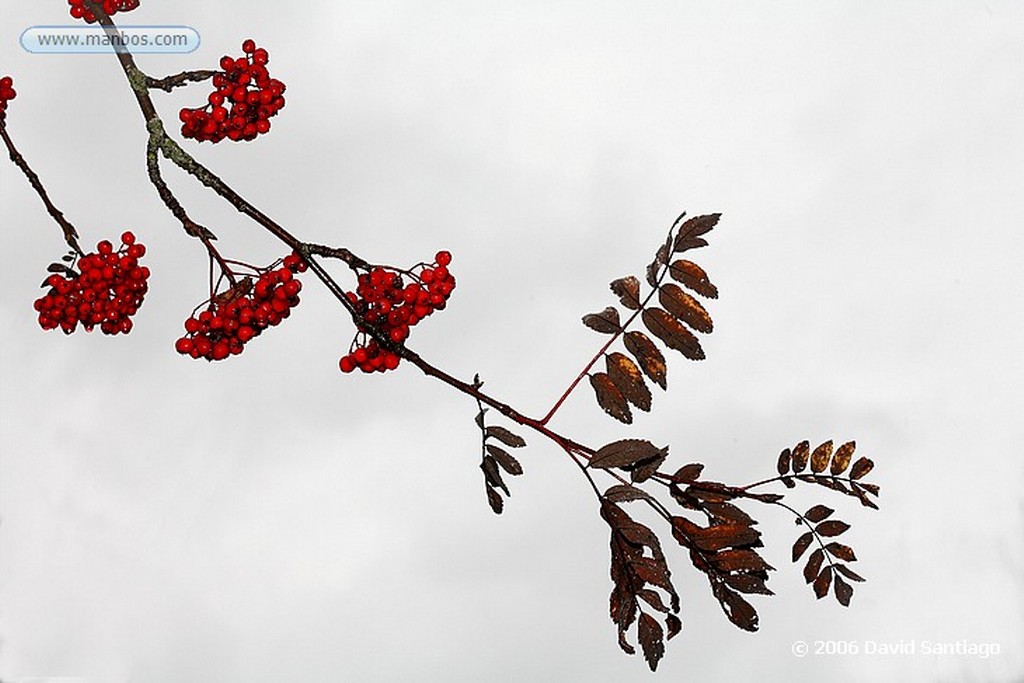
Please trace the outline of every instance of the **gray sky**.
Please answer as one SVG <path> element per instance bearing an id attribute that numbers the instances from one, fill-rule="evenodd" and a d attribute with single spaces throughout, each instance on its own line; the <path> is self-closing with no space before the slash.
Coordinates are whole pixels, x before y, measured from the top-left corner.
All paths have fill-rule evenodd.
<path id="1" fill-rule="evenodd" d="M 204 43 L 193 55 L 140 56 L 139 65 L 153 76 L 210 66 L 249 36 L 271 51 L 271 73 L 289 86 L 272 134 L 251 144 L 185 145 L 243 195 L 303 238 L 348 247 L 371 261 L 410 265 L 448 247 L 459 284 L 448 309 L 417 327 L 410 342 L 424 357 L 466 379 L 479 371 L 490 391 L 531 414 L 541 415 L 602 341 L 578 317 L 612 303 L 608 281 L 642 269 L 678 211 L 724 213 L 708 248 L 694 254 L 721 289 L 703 363 L 670 357 L 669 389 L 629 430 L 601 415 L 586 387 L 559 414 L 554 426 L 593 446 L 630 435 L 670 444 L 673 462 L 703 461 L 707 477 L 741 484 L 771 475 L 778 451 L 801 440 L 852 440 L 875 461 L 881 513 L 818 491 L 795 491 L 794 506 L 826 503 L 854 527 L 846 535 L 865 577 L 848 609 L 815 599 L 787 558 L 797 530 L 773 509 L 750 508 L 762 524 L 777 597 L 755 600 L 763 628 L 753 636 L 731 626 L 681 552 L 669 551 L 686 622 L 658 671 L 663 680 L 1024 681 L 1022 397 L 1024 329 L 1020 316 L 1024 150 L 1024 6 L 1016 2 L 539 3 L 447 2 L 300 3 L 144 3 L 124 23 L 193 25 Z M 0 242 L 7 257 L 0 279 L 0 675 L 6 680 L 64 676 L 96 682 L 265 681 L 650 681 L 644 662 L 620 653 L 608 615 L 608 537 L 587 484 L 556 448 L 532 435 L 504 515 L 495 518 L 484 503 L 473 402 L 407 367 L 385 376 L 341 376 L 336 365 L 353 328 L 308 276 L 301 307 L 238 357 L 217 365 L 180 358 L 171 349 L 184 318 L 203 297 L 207 261 L 163 208 L 144 175 L 145 132 L 119 69 L 110 57 L 27 55 L 16 43 L 25 26 L 68 23 L 63 4 L 6 2 L 0 10 L 0 73 L 14 75 L 19 94 L 7 116 L 11 134 L 89 246 L 131 227 L 148 246 L 152 288 L 129 337 L 41 332 L 30 308 L 46 265 L 63 252 L 59 233 L 16 168 L 0 163 Z M 170 166 L 164 174 L 189 210 L 238 259 L 268 262 L 282 253 L 273 241 Z M 814 655 L 815 641 L 916 642 L 916 655 Z M 992 657 L 924 655 L 924 642 L 999 643 Z M 207 87 L 154 97 L 173 131 L 178 108 L 203 102 Z M 804 659 L 790 653 L 798 639 L 813 647 Z"/>

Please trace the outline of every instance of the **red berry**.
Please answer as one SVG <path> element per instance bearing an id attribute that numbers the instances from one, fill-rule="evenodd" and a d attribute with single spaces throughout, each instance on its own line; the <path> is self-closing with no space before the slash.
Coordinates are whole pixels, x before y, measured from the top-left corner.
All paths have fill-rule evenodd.
<path id="1" fill-rule="evenodd" d="M 211 352 L 211 360 L 221 360 L 225 358 L 231 353 L 227 343 L 223 341 L 220 341 L 213 345 Z"/>
<path id="2" fill-rule="evenodd" d="M 68 279 L 58 274 L 51 274 L 44 284 L 51 290 L 32 305 L 39 314 L 39 321 L 44 330 L 59 327 L 68 334 L 72 333 L 80 321 L 88 332 L 98 323 L 105 334 L 128 334 L 134 326 L 131 318 L 139 309 L 146 291 L 145 279 L 149 269 L 137 268 L 135 259 L 130 257 L 130 263 L 122 263 L 128 256 L 121 256 L 113 250 L 113 244 L 106 239 L 97 243 L 97 253 L 83 254 L 77 261 L 78 274 L 71 272 Z M 122 234 L 123 242 L 134 240 L 134 235 L 129 231 Z"/>
<path id="3" fill-rule="evenodd" d="M 452 256 L 450 252 L 443 250 L 436 253 L 435 258 L 435 262 L 440 266 L 447 266 L 451 263 Z"/>

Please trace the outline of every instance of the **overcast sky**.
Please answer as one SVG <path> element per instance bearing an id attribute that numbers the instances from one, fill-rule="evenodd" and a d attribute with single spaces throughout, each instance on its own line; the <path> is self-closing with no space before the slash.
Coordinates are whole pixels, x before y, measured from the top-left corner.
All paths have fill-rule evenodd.
<path id="1" fill-rule="evenodd" d="M 762 523 L 777 596 L 755 599 L 763 628 L 753 635 L 731 627 L 681 551 L 668 549 L 686 622 L 656 675 L 662 680 L 1024 681 L 1023 321 L 1024 278 L 1024 5 L 1016 1 L 796 2 L 143 2 L 123 23 L 189 25 L 203 38 L 193 55 L 141 55 L 138 65 L 153 76 L 214 65 L 249 36 L 270 51 L 272 75 L 287 83 L 287 101 L 270 134 L 250 144 L 183 144 L 256 206 L 305 239 L 348 247 L 370 261 L 409 265 L 449 248 L 458 285 L 448 309 L 417 326 L 409 343 L 427 359 L 467 380 L 479 371 L 491 393 L 539 417 L 603 340 L 578 323 L 581 315 L 612 303 L 608 281 L 643 269 L 677 213 L 724 213 L 708 248 L 694 254 L 721 290 L 703 363 L 669 357 L 669 389 L 628 429 L 601 414 L 584 385 L 552 425 L 594 447 L 627 436 L 670 444 L 672 463 L 702 461 L 708 478 L 741 484 L 772 475 L 778 451 L 803 439 L 848 441 L 875 460 L 881 512 L 818 490 L 792 493 L 795 507 L 827 503 L 844 519 L 864 577 L 849 608 L 815 599 L 788 558 L 795 526 L 775 509 L 748 508 Z M 310 277 L 294 316 L 222 364 L 180 358 L 171 348 L 186 316 L 204 298 L 206 259 L 161 205 L 144 172 L 145 129 L 116 61 L 104 56 L 27 54 L 17 43 L 26 26 L 70 23 L 63 2 L 0 7 L 0 72 L 16 79 L 7 128 L 88 247 L 130 227 L 149 248 L 151 289 L 129 337 L 41 332 L 32 309 L 46 265 L 64 252 L 59 232 L 16 167 L 0 162 L 0 660 L 4 682 L 54 677 L 97 683 L 336 681 L 653 681 L 642 660 L 619 652 L 608 613 L 608 533 L 586 481 L 556 448 L 533 433 L 502 517 L 485 505 L 474 402 L 407 366 L 383 376 L 340 375 L 337 365 L 353 326 Z M 218 233 L 222 250 L 239 259 L 266 263 L 284 254 L 273 240 L 173 167 L 164 175 L 194 218 Z M 917 644 L 915 654 L 815 655 L 815 641 Z M 205 83 L 154 99 L 175 135 L 179 107 L 205 101 Z M 999 644 L 992 657 L 924 654 L 924 642 Z M 797 640 L 812 647 L 806 658 L 791 654 Z"/>

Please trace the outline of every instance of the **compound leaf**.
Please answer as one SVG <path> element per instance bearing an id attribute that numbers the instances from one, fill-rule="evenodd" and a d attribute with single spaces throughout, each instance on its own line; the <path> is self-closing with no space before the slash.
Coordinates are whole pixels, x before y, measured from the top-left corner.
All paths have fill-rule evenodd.
<path id="1" fill-rule="evenodd" d="M 873 469 L 874 465 L 873 461 L 866 457 L 860 457 L 853 465 L 850 472 L 850 478 L 855 480 L 861 478 L 869 473 Z"/>
<path id="2" fill-rule="evenodd" d="M 801 442 L 793 449 L 792 456 L 792 472 L 797 473 L 802 472 L 806 467 L 809 455 L 809 442 L 805 440 Z"/>
<path id="3" fill-rule="evenodd" d="M 853 550 L 850 546 L 836 542 L 829 542 L 825 547 L 830 554 L 838 558 L 848 562 L 856 561 L 857 559 Z"/>
<path id="4" fill-rule="evenodd" d="M 582 319 L 583 323 L 592 329 L 598 332 L 608 334 L 613 334 L 617 332 L 621 329 L 619 314 L 617 310 L 613 307 L 606 307 L 602 312 L 585 315 Z"/>
<path id="5" fill-rule="evenodd" d="M 699 237 L 714 228 L 720 217 L 720 213 L 705 215 L 693 217 L 684 222 L 680 227 L 674 243 L 674 251 L 678 253 L 708 245 L 705 239 Z"/>
<path id="6" fill-rule="evenodd" d="M 677 285 L 670 283 L 665 283 L 659 289 L 659 301 L 668 312 L 697 331 L 705 333 L 711 333 L 713 329 L 713 322 L 707 310 L 694 298 Z"/>
<path id="7" fill-rule="evenodd" d="M 523 474 L 523 470 L 521 465 L 515 457 L 503 449 L 492 444 L 487 444 L 486 449 L 489 455 L 494 458 L 501 467 L 508 473 L 515 476 Z"/>
<path id="8" fill-rule="evenodd" d="M 592 457 L 589 464 L 591 468 L 606 469 L 618 467 L 626 467 L 642 461 L 657 457 L 663 453 L 665 449 L 659 448 L 649 441 L 637 439 L 624 439 L 607 444 L 599 449 Z"/>
<path id="9" fill-rule="evenodd" d="M 815 505 L 804 514 L 804 517 L 811 522 L 817 523 L 822 521 L 832 514 L 835 510 L 823 505 Z"/>
<path id="10" fill-rule="evenodd" d="M 670 265 L 670 276 L 675 280 L 691 290 L 705 297 L 713 299 L 718 298 L 718 291 L 715 285 L 711 283 L 705 271 L 698 265 L 688 260 L 680 259 Z"/>
<path id="11" fill-rule="evenodd" d="M 634 276 L 628 276 L 614 280 L 610 283 L 610 287 L 613 293 L 619 297 L 622 305 L 632 310 L 637 310 L 641 307 L 640 296 L 640 281 Z"/>
<path id="12" fill-rule="evenodd" d="M 821 473 L 828 467 L 832 454 L 833 442 L 829 440 L 816 447 L 810 457 L 811 470 L 815 473 Z"/>
<path id="13" fill-rule="evenodd" d="M 641 613 L 638 623 L 638 637 L 644 657 L 652 672 L 656 670 L 659 662 L 664 654 L 664 644 L 662 627 L 655 618 L 646 613 Z"/>
<path id="14" fill-rule="evenodd" d="M 607 373 L 615 385 L 627 401 L 643 411 L 649 411 L 651 407 L 652 396 L 644 381 L 640 370 L 632 360 L 622 353 L 614 352 L 606 355 L 606 363 Z"/>
<path id="15" fill-rule="evenodd" d="M 822 522 L 815 527 L 816 533 L 822 536 L 829 537 L 834 537 L 840 535 L 850 528 L 847 523 L 837 520 L 828 520 Z"/>
<path id="16" fill-rule="evenodd" d="M 818 599 L 825 597 L 828 593 L 831 586 L 832 572 L 830 566 L 825 566 L 820 572 L 813 584 L 814 591 Z"/>
<path id="17" fill-rule="evenodd" d="M 855 441 L 850 441 L 841 445 L 833 454 L 830 469 L 830 473 L 834 476 L 840 475 L 849 467 L 855 447 Z"/>
<path id="18" fill-rule="evenodd" d="M 667 370 L 665 358 L 654 342 L 641 331 L 631 331 L 624 335 L 624 347 L 635 357 L 641 368 L 647 376 L 664 390 L 667 386 L 666 374 Z"/>
<path id="19" fill-rule="evenodd" d="M 621 422 L 628 424 L 632 423 L 632 414 L 626 399 L 607 373 L 595 373 L 590 376 L 590 382 L 595 392 L 598 403 L 605 412 Z"/>
<path id="20" fill-rule="evenodd" d="M 833 584 L 834 594 L 838 602 L 845 607 L 849 606 L 854 590 L 852 586 L 844 581 L 840 575 L 836 573 L 833 578 Z M 842 569 L 838 565 L 836 569 Z"/>
<path id="21" fill-rule="evenodd" d="M 678 351 L 691 360 L 702 360 L 705 356 L 698 339 L 674 317 L 662 309 L 658 308 L 646 308 L 642 314 L 642 321 L 647 328 L 670 348 Z"/>
<path id="22" fill-rule="evenodd" d="M 812 532 L 808 531 L 799 537 L 794 544 L 792 551 L 792 561 L 796 563 L 809 547 L 813 541 L 814 536 Z"/>
<path id="23" fill-rule="evenodd" d="M 777 462 L 777 470 L 780 475 L 784 475 L 789 472 L 791 464 L 791 454 L 790 449 L 786 448 L 781 452 Z"/>
<path id="24" fill-rule="evenodd" d="M 500 426 L 488 426 L 485 431 L 486 436 L 495 438 L 506 445 L 514 448 L 518 448 L 526 446 L 525 440 L 521 437 L 513 433 L 509 430 Z"/>
<path id="25" fill-rule="evenodd" d="M 628 502 L 638 500 L 648 500 L 653 501 L 654 499 L 651 495 L 642 489 L 629 485 L 618 484 L 610 487 L 604 494 L 604 498 L 611 502 L 615 503 Z"/>

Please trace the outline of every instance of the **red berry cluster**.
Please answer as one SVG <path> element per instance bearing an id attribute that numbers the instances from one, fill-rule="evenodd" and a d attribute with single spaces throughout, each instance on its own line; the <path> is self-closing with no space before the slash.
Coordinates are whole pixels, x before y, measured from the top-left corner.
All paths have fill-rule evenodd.
<path id="1" fill-rule="evenodd" d="M 118 12 L 125 12 L 133 10 L 139 6 L 139 0 L 102 0 L 101 4 L 104 11 L 108 16 L 112 16 Z M 83 19 L 88 23 L 95 23 L 96 17 L 93 13 L 86 5 L 85 0 L 67 0 L 70 7 L 70 15 L 74 18 L 79 19 Z"/>
<path id="2" fill-rule="evenodd" d="M 97 244 L 97 252 L 84 255 L 77 262 L 79 274 L 69 268 L 66 277 L 56 273 L 49 276 L 43 286 L 51 287 L 48 293 L 34 302 L 34 308 L 39 313 L 38 320 L 44 331 L 59 327 L 67 334 L 73 333 L 79 321 L 88 332 L 98 325 L 104 334 L 112 335 L 131 332 L 133 324 L 131 318 L 141 305 L 148 286 L 149 269 L 137 263 L 146 251 L 144 245 L 136 242 L 134 234 L 127 230 L 121 235 L 122 246 L 115 252 L 111 242 L 104 240 Z"/>
<path id="3" fill-rule="evenodd" d="M 181 354 L 210 361 L 219 360 L 241 353 L 245 344 L 270 326 L 275 326 L 290 315 L 291 309 L 299 303 L 300 282 L 293 274 L 307 270 L 307 264 L 295 253 L 284 258 L 280 268 L 270 268 L 262 272 L 254 284 L 246 280 L 225 296 L 214 297 L 207 309 L 187 319 L 184 324 L 187 335 L 176 341 L 175 348 Z"/>
<path id="4" fill-rule="evenodd" d="M 201 141 L 218 142 L 226 137 L 234 141 L 244 140 L 249 141 L 270 130 L 270 117 L 274 116 L 286 104 L 283 95 L 286 87 L 281 81 L 271 78 L 266 67 L 270 57 L 265 49 L 257 47 L 253 40 L 247 39 L 242 44 L 242 49 L 246 56 L 234 59 L 229 56 L 221 57 L 220 64 L 222 71 L 213 76 L 214 91 L 208 96 L 208 105 L 196 109 L 182 108 L 178 116 L 183 123 L 181 131 L 183 136 Z"/>
<path id="5" fill-rule="evenodd" d="M 9 76 L 0 77 L 0 122 L 4 119 L 8 101 L 13 100 L 16 96 L 16 92 L 13 88 L 13 79 Z"/>
<path id="6" fill-rule="evenodd" d="M 357 290 L 346 294 L 365 322 L 388 335 L 391 343 L 400 344 L 408 337 L 411 327 L 437 310 L 443 310 L 456 284 L 448 269 L 452 255 L 446 251 L 438 251 L 433 264 L 422 266 L 418 274 L 406 273 L 413 280 L 407 284 L 403 282 L 402 273 L 376 266 L 359 276 Z M 358 368 L 366 373 L 396 369 L 400 360 L 397 354 L 382 347 L 361 328 L 350 352 L 340 359 L 339 366 L 342 372 L 348 373 Z"/>

